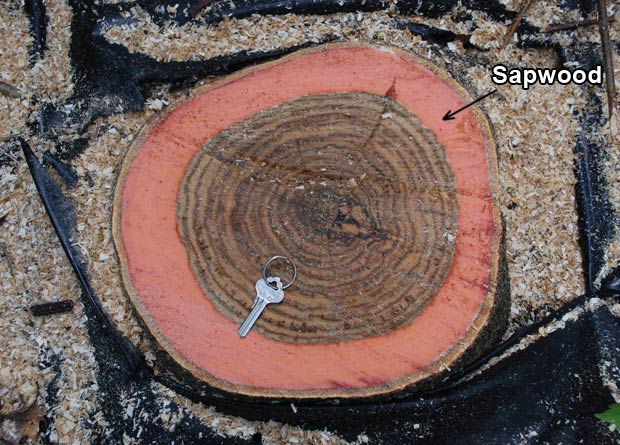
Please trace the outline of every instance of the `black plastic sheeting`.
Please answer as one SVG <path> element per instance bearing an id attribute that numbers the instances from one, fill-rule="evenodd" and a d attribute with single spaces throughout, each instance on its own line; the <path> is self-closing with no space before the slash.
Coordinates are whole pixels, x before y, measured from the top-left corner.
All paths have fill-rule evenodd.
<path id="1" fill-rule="evenodd" d="M 30 32 L 33 38 L 33 42 L 30 51 L 31 60 L 42 58 L 47 47 L 46 38 L 47 19 L 46 12 L 45 3 L 37 0 L 24 0 L 24 7 L 29 18 L 30 24 Z"/>
<path id="2" fill-rule="evenodd" d="M 193 400 L 215 406 L 219 411 L 258 420 L 275 420 L 317 429 L 327 428 L 353 441 L 363 432 L 374 443 L 394 444 L 409 443 L 620 443 L 619 435 L 610 432 L 606 424 L 593 417 L 613 403 L 608 389 L 602 384 L 602 368 L 612 380 L 620 380 L 620 322 L 603 304 L 590 311 L 587 304 L 592 298 L 617 299 L 620 291 L 620 267 L 603 280 L 599 290 L 593 284 L 603 266 L 603 255 L 616 224 L 604 178 L 600 173 L 608 149 L 590 132 L 603 124 L 601 100 L 591 91 L 587 91 L 590 106 L 580 117 L 583 130 L 575 144 L 580 239 L 584 254 L 584 277 L 588 293 L 549 317 L 519 332 L 434 390 L 405 396 L 381 403 L 359 402 L 344 403 L 295 401 L 296 413 L 288 401 L 272 402 L 238 399 L 229 394 L 187 386 L 165 369 L 150 370 L 140 353 L 115 327 L 103 310 L 88 281 L 88 273 L 74 244 L 75 230 L 71 204 L 22 138 L 21 144 L 40 195 L 83 289 L 83 304 L 88 318 L 87 327 L 99 368 L 98 385 L 107 393 L 101 409 L 108 425 L 93 442 L 120 443 L 123 436 L 136 437 L 140 431 L 143 443 L 188 443 L 231 444 L 261 443 L 260 433 L 248 439 L 221 437 L 195 417 L 185 416 L 173 432 L 153 420 L 138 422 L 123 417 L 122 397 L 140 397 L 142 411 L 157 414 L 163 401 L 157 390 L 162 384 Z M 140 54 L 130 54 L 124 47 L 106 42 L 102 35 L 107 25 L 126 19 L 120 14 L 134 4 L 98 6 L 71 0 L 73 13 L 71 54 L 76 83 L 73 112 L 65 115 L 59 107 L 46 107 L 37 126 L 38 133 L 54 138 L 50 128 L 79 124 L 85 129 L 97 116 L 142 108 L 149 83 L 166 82 L 183 89 L 205 75 L 227 73 L 256 62 L 276 57 L 291 50 L 286 48 L 266 53 L 240 53 L 199 62 L 162 63 Z M 349 0 L 243 1 L 215 3 L 210 13 L 201 12 L 208 2 L 197 0 L 151 2 L 139 2 L 157 20 L 216 22 L 227 16 L 242 17 L 255 13 L 330 13 L 340 11 L 386 9 L 382 2 Z M 461 377 L 572 310 L 583 310 L 582 316 L 504 359 L 465 382 Z M 459 3 L 450 0 L 434 1 L 419 0 L 398 2 L 400 12 L 435 17 L 453 10 Z M 598 46 L 575 45 L 569 48 L 556 48 L 563 61 L 579 61 L 584 68 L 600 62 Z M 45 23 L 43 3 L 32 0 L 26 4 L 36 34 L 34 53 L 46 37 L 37 24 Z M 467 7 L 482 9 L 496 20 L 505 21 L 515 17 L 497 2 L 475 1 L 463 2 Z M 78 156 L 85 139 L 72 146 L 57 146 L 64 160 Z M 440 43 L 452 37 L 429 26 L 418 30 Z M 565 7 L 591 11 L 592 1 L 567 1 Z M 521 45 L 542 46 L 551 45 L 544 36 L 540 40 L 522 39 Z M 166 2 L 181 4 L 174 15 L 167 15 Z M 46 159 L 56 171 L 64 171 L 60 159 Z M 519 32 L 536 30 L 524 21 Z M 400 28 L 411 28 L 404 18 Z M 171 411 L 182 411 L 173 401 Z M 62 358 L 51 357 L 50 366 Z M 55 394 L 53 387 L 47 387 L 48 394 Z"/>

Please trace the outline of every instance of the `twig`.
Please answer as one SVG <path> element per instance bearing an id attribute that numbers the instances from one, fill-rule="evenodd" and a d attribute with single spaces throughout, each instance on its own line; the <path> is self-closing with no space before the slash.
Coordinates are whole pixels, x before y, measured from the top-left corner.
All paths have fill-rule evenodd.
<path id="1" fill-rule="evenodd" d="M 615 96 L 616 97 L 615 88 L 612 53 L 609 32 L 609 25 L 607 13 L 607 0 L 597 0 L 598 11 L 599 29 L 601 40 L 606 81 L 608 108 L 609 119 L 611 119 L 613 112 Z"/>
<path id="2" fill-rule="evenodd" d="M 32 305 L 30 309 L 33 315 L 38 317 L 63 313 L 71 311 L 73 308 L 74 304 L 72 300 L 63 300 L 54 302 Z"/>
<path id="3" fill-rule="evenodd" d="M 0 82 L 0 94 L 3 95 L 15 98 L 20 98 L 21 94 L 19 90 L 13 86 L 5 82 L 1 81 Z"/>
<path id="4" fill-rule="evenodd" d="M 18 162 L 20 162 L 15 157 L 8 152 L 4 150 L 0 149 L 0 152 L 13 160 L 13 161 Z"/>
<path id="5" fill-rule="evenodd" d="M 11 257 L 8 252 L 8 250 L 5 243 L 1 242 L 0 243 L 0 252 L 1 256 L 5 258 L 9 271 L 9 272 L 13 277 L 14 275 L 14 264 Z"/>
<path id="6" fill-rule="evenodd" d="M 0 242 L 0 257 L 4 258 L 5 262 L 6 262 L 11 279 L 12 284 L 14 289 L 17 289 L 17 282 L 15 272 L 15 266 L 12 258 L 9 253 L 6 245 L 4 242 Z M 2 217 L 6 217 L 7 214 Z"/>
<path id="7" fill-rule="evenodd" d="M 527 12 L 530 8 L 534 2 L 534 0 L 525 0 L 525 2 L 521 8 L 517 16 L 511 25 L 504 37 L 502 41 L 501 48 L 503 48 L 508 44 Z"/>
<path id="8" fill-rule="evenodd" d="M 551 33 L 570 30 L 576 29 L 582 27 L 586 27 L 596 25 L 599 23 L 598 19 L 591 19 L 589 20 L 585 20 L 577 22 L 561 24 L 553 25 L 544 30 L 545 33 Z M 615 16 L 609 16 L 608 19 L 608 23 L 613 23 L 617 20 Z"/>

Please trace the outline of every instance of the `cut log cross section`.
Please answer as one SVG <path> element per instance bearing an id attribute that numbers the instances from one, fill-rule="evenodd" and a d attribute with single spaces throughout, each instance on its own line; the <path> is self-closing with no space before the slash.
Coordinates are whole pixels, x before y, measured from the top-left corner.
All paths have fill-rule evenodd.
<path id="1" fill-rule="evenodd" d="M 252 289 L 252 279 L 258 277 L 257 263 L 268 255 L 282 252 L 299 264 L 301 274 L 294 287 L 286 292 L 286 304 L 269 306 L 253 329 L 267 337 L 291 343 L 330 343 L 382 335 L 410 323 L 435 296 L 451 266 L 456 227 L 458 203 L 453 177 L 443 149 L 431 132 L 420 125 L 416 117 L 392 98 L 367 92 L 307 96 L 260 112 L 217 134 L 194 156 L 181 187 L 178 212 L 180 229 L 196 277 L 208 297 L 222 314 L 238 324 L 247 313 L 253 295 L 240 289 Z M 242 285 L 230 294 L 230 283 Z"/>
<path id="2" fill-rule="evenodd" d="M 414 56 L 389 49 L 334 44 L 299 52 L 273 63 L 242 72 L 194 92 L 192 99 L 175 105 L 141 131 L 129 151 L 118 183 L 114 214 L 114 232 L 126 289 L 142 318 L 164 350 L 199 379 L 230 393 L 279 398 L 370 397 L 407 389 L 457 367 L 483 349 L 502 328 L 505 278 L 500 272 L 502 227 L 493 196 L 497 179 L 494 142 L 483 114 L 473 106 L 452 121 L 441 120 L 447 109 L 457 109 L 472 98 L 445 73 Z M 299 276 L 280 304 L 269 305 L 246 339 L 237 336 L 237 327 L 249 313 L 262 266 L 273 255 L 285 255 L 295 262 Z M 287 281 L 291 273 L 284 262 L 275 262 L 268 272 Z"/>

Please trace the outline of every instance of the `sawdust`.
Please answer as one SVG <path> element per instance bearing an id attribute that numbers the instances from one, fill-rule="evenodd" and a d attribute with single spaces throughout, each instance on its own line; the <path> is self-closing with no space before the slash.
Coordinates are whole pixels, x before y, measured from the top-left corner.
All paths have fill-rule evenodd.
<path id="1" fill-rule="evenodd" d="M 0 80 L 16 87 L 21 94 L 22 98 L 14 98 L 0 94 L 0 115 L 5 121 L 0 128 L 0 139 L 6 139 L 12 134 L 19 134 L 23 129 L 27 118 L 29 107 L 28 93 L 29 85 L 26 80 L 29 60 L 28 53 L 32 39 L 29 33 L 28 23 L 19 7 L 15 6 L 14 8 L 0 8 L 0 34 L 3 42 L 7 42 L 15 38 L 24 43 L 17 45 L 0 45 L 0 59 L 2 63 L 0 70 Z"/>
<path id="2" fill-rule="evenodd" d="M 62 299 L 78 300 L 79 288 L 50 224 L 38 224 L 48 219 L 39 200 L 32 199 L 37 193 L 24 163 L 0 166 L 0 215 L 5 215 L 0 238 L 2 249 L 0 268 L 2 295 L 0 302 L 0 329 L 3 334 L 0 340 L 0 411 L 4 416 L 34 403 L 54 421 L 46 433 L 48 439 L 64 443 L 88 443 L 91 429 L 85 426 L 87 415 L 97 397 L 97 387 L 95 383 L 95 364 L 84 327 L 84 316 L 79 304 L 72 313 L 49 318 L 33 319 L 29 310 L 30 305 Z M 48 49 L 43 59 L 29 59 L 29 47 L 32 40 L 28 32 L 28 20 L 19 5 L 0 8 L 0 38 L 3 42 L 1 79 L 19 89 L 22 98 L 0 97 L 0 139 L 27 133 L 26 127 L 36 104 L 68 99 L 73 87 L 68 56 L 69 28 L 72 12 L 64 2 L 54 2 L 47 5 L 49 17 L 48 32 Z M 48 406 L 43 389 L 58 376 L 59 389 L 55 406 Z M 14 153 L 14 144 L 0 143 L 0 154 Z M 50 143 L 41 143 L 34 146 L 54 150 Z"/>
<path id="3" fill-rule="evenodd" d="M 49 440 L 64 443 L 91 443 L 92 426 L 84 419 L 100 420 L 95 360 L 84 327 L 84 316 L 80 303 L 69 313 L 40 319 L 32 317 L 27 308 L 36 303 L 66 299 L 79 300 L 79 287 L 42 207 L 26 167 L 14 142 L 0 142 L 0 153 L 14 158 L 0 168 L 0 218 L 7 217 L 0 227 L 0 331 L 0 413 L 4 415 L 34 404 L 47 413 L 45 388 L 58 377 L 58 402 L 50 416 Z M 572 114 L 585 105 L 582 91 L 575 87 L 536 87 L 525 93 L 517 87 L 505 86 L 482 104 L 495 128 L 500 158 L 500 203 L 506 227 L 512 296 L 510 332 L 538 319 L 583 293 L 574 197 L 573 148 L 578 124 Z M 396 46 L 422 55 L 449 70 L 455 57 L 467 57 L 473 53 L 458 42 L 444 50 L 394 26 L 394 12 L 336 14 L 324 16 L 253 16 L 242 20 L 228 19 L 215 26 L 194 25 L 158 27 L 138 6 L 130 14 L 132 22 L 107 29 L 106 39 L 161 60 L 199 60 L 243 50 L 265 50 L 325 39 L 331 36 Z M 186 92 L 170 93 L 164 85 L 152 90 L 144 111 L 97 119 L 87 130 L 90 141 L 83 154 L 71 162 L 81 180 L 76 188 L 64 190 L 75 203 L 78 223 L 78 241 L 92 276 L 92 283 L 104 307 L 121 331 L 146 352 L 153 347 L 146 339 L 122 289 L 111 234 L 111 214 L 114 186 L 124 154 L 135 133 L 150 117 Z M 42 103 L 62 104 L 73 92 L 69 58 L 70 9 L 64 1 L 46 2 L 49 20 L 46 57 L 29 61 L 28 50 L 31 43 L 26 16 L 19 5 L 0 7 L 1 66 L 0 79 L 20 89 L 22 98 L 0 97 L 0 141 L 15 135 L 29 135 L 28 124 L 37 120 Z M 436 20 L 412 19 L 471 36 L 471 42 L 488 51 L 463 74 L 473 94 L 483 95 L 493 88 L 486 59 L 514 66 L 553 66 L 557 61 L 549 51 L 517 50 L 513 44 L 500 51 L 498 41 L 509 25 L 494 23 L 481 13 L 471 13 L 471 20 L 456 22 L 449 16 Z M 218 413 L 211 408 L 189 402 L 166 389 L 157 387 L 163 407 L 171 399 L 224 435 L 246 437 L 260 431 L 265 443 L 297 443 L 342 444 L 344 440 L 325 431 L 309 431 L 272 422 L 252 422 Z M 528 14 L 528 20 L 539 26 L 582 19 L 559 8 L 557 2 L 538 2 Z M 611 146 L 607 167 L 611 201 L 620 213 L 619 155 L 618 144 Z M 560 44 L 575 39 L 598 42 L 596 27 L 558 34 Z M 49 140 L 32 134 L 28 139 L 38 154 L 56 149 Z M 617 266 L 620 256 L 620 234 L 607 253 L 608 268 Z M 612 40 L 620 42 L 620 26 L 612 25 Z M 620 84 L 620 54 L 616 54 L 616 81 Z M 520 2 L 506 1 L 507 6 L 516 10 Z M 161 418 L 173 426 L 178 417 Z M 136 401 L 127 400 L 126 408 L 135 405 Z"/>
<path id="4" fill-rule="evenodd" d="M 511 311 L 515 325 L 529 324 L 584 292 L 580 251 L 577 240 L 577 214 L 575 208 L 573 161 L 574 141 L 578 124 L 572 116 L 574 111 L 584 106 L 584 99 L 579 88 L 572 86 L 546 86 L 536 85 L 525 95 L 520 86 L 504 85 L 496 96 L 485 103 L 485 107 L 494 126 L 499 147 L 500 172 L 502 187 L 500 199 L 507 234 L 506 249 L 509 260 L 512 302 Z M 480 91 L 488 91 L 494 87 L 485 68 L 475 67 L 469 70 L 469 76 Z M 511 49 L 507 49 L 497 54 L 499 61 L 515 64 Z M 528 65 L 532 63 L 532 54 L 525 54 L 517 64 Z M 555 63 L 552 57 L 543 64 L 539 59 L 534 66 L 547 66 Z M 532 109 L 537 115 L 532 120 Z"/>

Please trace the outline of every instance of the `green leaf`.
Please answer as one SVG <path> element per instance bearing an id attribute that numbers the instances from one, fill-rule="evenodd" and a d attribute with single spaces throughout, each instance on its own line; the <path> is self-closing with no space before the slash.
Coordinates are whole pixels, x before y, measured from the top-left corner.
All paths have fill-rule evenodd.
<path id="1" fill-rule="evenodd" d="M 608 410 L 601 413 L 594 415 L 599 419 L 614 425 L 620 429 L 620 405 L 617 403 L 611 404 Z"/>

